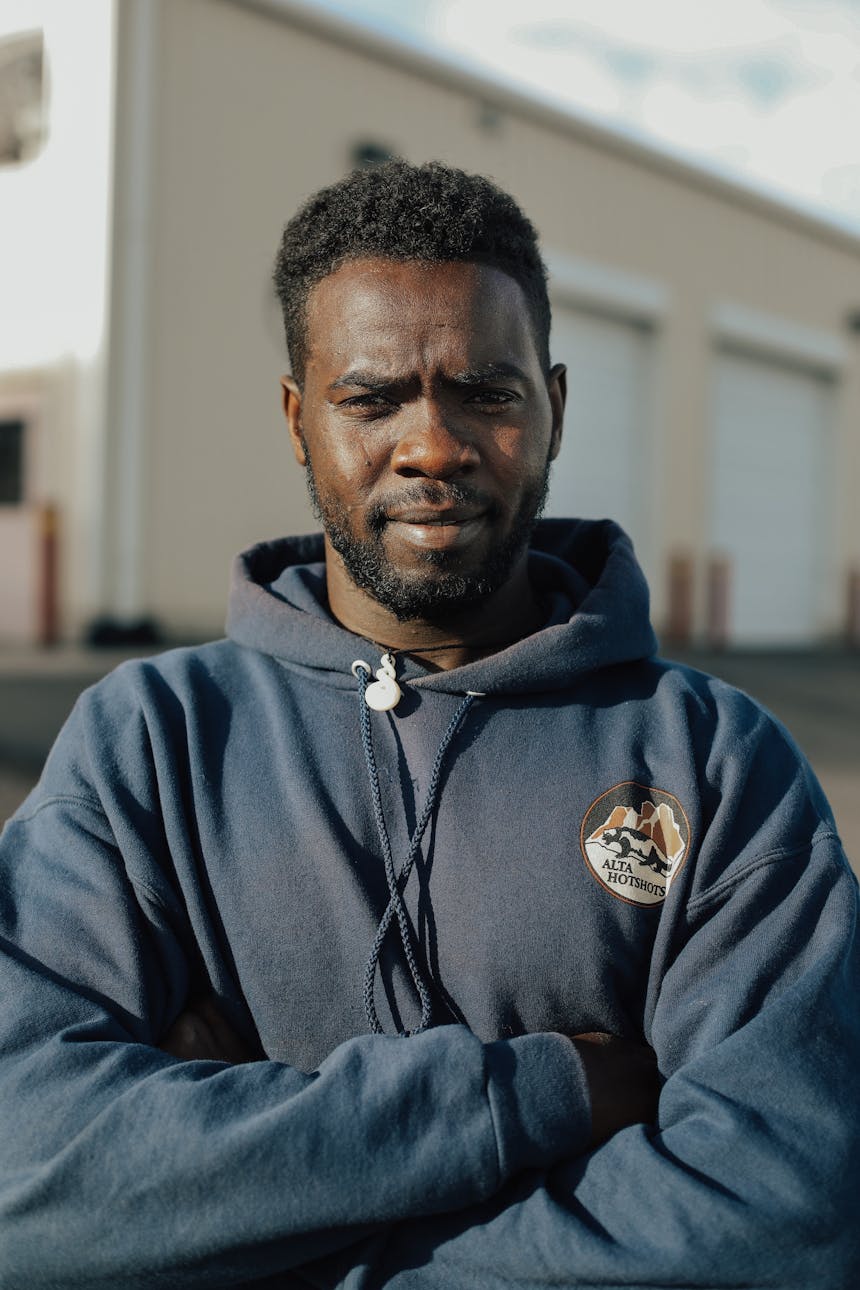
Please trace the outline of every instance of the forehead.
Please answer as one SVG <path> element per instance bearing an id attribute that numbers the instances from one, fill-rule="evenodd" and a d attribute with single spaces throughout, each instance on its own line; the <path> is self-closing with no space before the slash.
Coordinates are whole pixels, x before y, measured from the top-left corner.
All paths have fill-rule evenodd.
<path id="1" fill-rule="evenodd" d="M 331 367 L 359 363 L 396 367 L 479 359 L 525 363 L 538 361 L 530 314 L 522 288 L 509 275 L 494 267 L 465 262 L 436 264 L 369 258 L 348 261 L 314 286 L 307 301 L 307 363 Z"/>

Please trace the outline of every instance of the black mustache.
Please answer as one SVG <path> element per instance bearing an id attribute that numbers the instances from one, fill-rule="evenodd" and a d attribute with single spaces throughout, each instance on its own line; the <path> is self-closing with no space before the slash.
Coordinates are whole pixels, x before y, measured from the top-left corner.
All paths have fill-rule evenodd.
<path id="1" fill-rule="evenodd" d="M 382 498 L 375 502 L 368 511 L 367 526 L 373 532 L 379 535 L 385 526 L 391 513 L 407 512 L 409 508 L 423 505 L 441 508 L 448 506 L 466 506 L 487 512 L 492 517 L 498 509 L 493 498 L 482 490 L 470 485 L 456 482 L 445 483 L 438 481 L 422 480 L 401 489 L 396 493 Z"/>

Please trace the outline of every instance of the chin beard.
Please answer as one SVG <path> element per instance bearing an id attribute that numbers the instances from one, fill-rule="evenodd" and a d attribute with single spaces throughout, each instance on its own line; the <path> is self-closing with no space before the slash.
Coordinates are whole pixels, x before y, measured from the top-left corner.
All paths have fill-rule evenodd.
<path id="1" fill-rule="evenodd" d="M 439 622 L 454 617 L 465 608 L 488 599 L 504 585 L 527 544 L 547 499 L 550 468 L 549 458 L 540 479 L 525 493 L 508 535 L 490 554 L 480 570 L 461 572 L 456 567 L 460 553 L 430 549 L 422 557 L 423 568 L 404 574 L 389 561 L 381 537 L 387 520 L 384 505 L 374 506 L 367 517 L 370 536 L 359 540 L 350 529 L 348 512 L 337 503 L 319 494 L 306 447 L 306 485 L 314 512 L 323 525 L 332 547 L 340 556 L 351 580 L 401 621 L 420 620 Z M 398 502 L 468 504 L 483 500 L 470 485 L 421 480 L 398 495 Z"/>

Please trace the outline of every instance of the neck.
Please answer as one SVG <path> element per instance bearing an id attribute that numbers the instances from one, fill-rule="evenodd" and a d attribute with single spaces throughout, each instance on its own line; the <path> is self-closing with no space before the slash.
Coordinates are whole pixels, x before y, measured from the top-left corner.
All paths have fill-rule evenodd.
<path id="1" fill-rule="evenodd" d="M 490 655 L 531 634 L 542 626 L 544 616 L 528 577 L 526 556 L 519 562 L 510 578 L 499 590 L 479 604 L 470 604 L 440 619 L 415 619 L 402 621 L 349 579 L 336 553 L 327 551 L 327 580 L 330 610 L 341 626 L 386 650 L 409 654 L 420 659 L 433 669 L 448 670 Z"/>

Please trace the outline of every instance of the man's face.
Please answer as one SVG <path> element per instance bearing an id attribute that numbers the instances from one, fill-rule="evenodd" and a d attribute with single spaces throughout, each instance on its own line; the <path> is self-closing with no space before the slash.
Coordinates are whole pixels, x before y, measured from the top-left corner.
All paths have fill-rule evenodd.
<path id="1" fill-rule="evenodd" d="M 526 302 L 519 284 L 499 270 L 468 263 L 433 265 L 377 259 L 351 260 L 314 286 L 307 305 L 307 365 L 303 392 L 285 379 L 285 406 L 297 457 L 307 470 L 312 499 L 324 524 L 328 544 L 339 555 L 349 579 L 400 619 L 440 620 L 499 590 L 524 558 L 529 534 L 545 495 L 549 463 L 558 452 L 563 402 L 563 368 L 547 377 L 541 367 Z"/>

